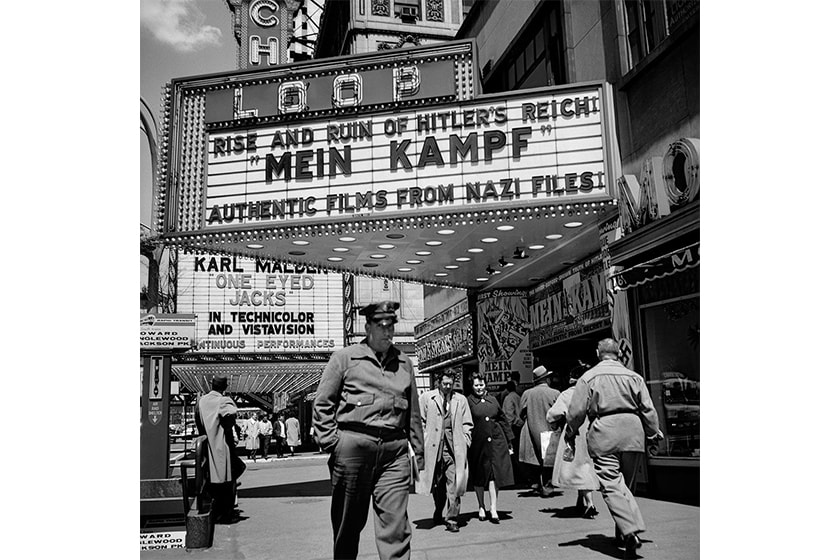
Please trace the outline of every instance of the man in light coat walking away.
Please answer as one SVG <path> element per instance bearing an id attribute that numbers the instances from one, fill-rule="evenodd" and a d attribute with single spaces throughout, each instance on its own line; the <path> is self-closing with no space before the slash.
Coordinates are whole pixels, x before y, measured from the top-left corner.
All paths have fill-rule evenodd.
<path id="1" fill-rule="evenodd" d="M 560 394 L 558 390 L 551 388 L 548 384 L 552 372 L 541 365 L 534 369 L 534 386 L 523 392 L 521 399 L 521 417 L 526 421 L 520 437 L 519 458 L 520 462 L 531 465 L 536 479 L 535 491 L 543 498 L 550 498 L 553 490 L 550 483 L 553 464 L 545 466 L 542 452 L 541 433 L 551 431 L 546 418 L 547 412 L 556 401 Z"/>
<path id="2" fill-rule="evenodd" d="M 597 349 L 599 364 L 584 373 L 577 383 L 569 406 L 565 439 L 572 445 L 580 427 L 587 417 L 590 422 L 587 432 L 587 445 L 605 502 L 615 522 L 619 546 L 625 546 L 625 558 L 636 558 L 636 551 L 642 544 L 637 534 L 645 530 L 645 524 L 635 499 L 626 484 L 621 471 L 621 455 L 626 452 L 639 452 L 645 450 L 645 437 L 651 440 L 662 439 L 657 415 L 643 377 L 619 363 L 619 345 L 614 339 L 608 338 L 599 341 Z"/>
<path id="3" fill-rule="evenodd" d="M 235 515 L 235 480 L 244 470 L 244 464 L 235 453 L 236 444 L 233 427 L 237 417 L 237 407 L 231 398 L 223 395 L 228 385 L 227 376 L 214 374 L 211 381 L 211 391 L 199 399 L 195 414 L 198 433 L 207 437 L 210 472 L 210 490 L 213 501 L 214 522 L 225 524 L 233 523 Z"/>
<path id="4" fill-rule="evenodd" d="M 425 468 L 420 471 L 416 490 L 419 494 L 432 495 L 434 499 L 435 509 L 433 517 L 435 524 L 446 523 L 446 531 L 459 532 L 457 518 L 460 512 L 460 500 L 466 491 L 468 475 L 467 449 L 471 442 L 473 422 L 466 396 L 453 392 L 454 373 L 447 370 L 438 375 L 437 388 L 426 392 L 419 397 L 419 406 L 424 435 L 424 443 Z"/>

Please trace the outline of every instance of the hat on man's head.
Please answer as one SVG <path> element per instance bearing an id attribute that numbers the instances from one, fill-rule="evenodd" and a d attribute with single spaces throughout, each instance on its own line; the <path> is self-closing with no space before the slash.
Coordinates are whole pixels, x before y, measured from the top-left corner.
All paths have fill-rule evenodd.
<path id="1" fill-rule="evenodd" d="M 228 384 L 228 376 L 224 373 L 217 372 L 213 374 L 211 381 L 211 387 L 222 387 L 226 388 Z"/>
<path id="2" fill-rule="evenodd" d="M 550 376 L 553 372 L 547 369 L 541 365 L 533 370 L 533 382 L 536 383 Z"/>
<path id="3" fill-rule="evenodd" d="M 389 301 L 384 301 L 380 302 L 372 303 L 362 308 L 359 313 L 367 318 L 367 322 L 376 323 L 386 319 L 390 319 L 392 324 L 398 322 L 396 311 L 400 306 L 399 302 Z"/>

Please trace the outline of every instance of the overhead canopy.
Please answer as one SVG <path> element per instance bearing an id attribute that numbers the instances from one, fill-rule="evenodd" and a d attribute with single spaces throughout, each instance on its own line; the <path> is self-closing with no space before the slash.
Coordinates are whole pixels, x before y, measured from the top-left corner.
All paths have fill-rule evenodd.
<path id="1" fill-rule="evenodd" d="M 699 266 L 700 262 L 699 247 L 699 242 L 693 244 L 623 270 L 610 277 L 616 289 L 628 289 L 651 281 L 669 276 L 681 271 Z"/>
<path id="2" fill-rule="evenodd" d="M 205 394 L 211 390 L 210 381 L 215 373 L 228 375 L 228 386 L 227 393 L 266 393 L 286 392 L 291 394 L 303 390 L 319 381 L 326 362 L 298 362 L 294 363 L 250 364 L 224 363 L 172 364 L 172 371 L 189 392 Z"/>

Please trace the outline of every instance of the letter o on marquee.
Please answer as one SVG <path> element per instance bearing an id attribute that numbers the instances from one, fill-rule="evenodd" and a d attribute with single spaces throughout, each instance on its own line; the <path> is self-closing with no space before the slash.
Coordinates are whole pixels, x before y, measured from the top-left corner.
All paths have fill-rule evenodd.
<path id="1" fill-rule="evenodd" d="M 700 140 L 696 138 L 683 138 L 669 146 L 663 160 L 663 172 L 669 200 L 672 206 L 682 206 L 696 199 L 700 189 L 700 180 L 699 175 L 700 169 Z"/>

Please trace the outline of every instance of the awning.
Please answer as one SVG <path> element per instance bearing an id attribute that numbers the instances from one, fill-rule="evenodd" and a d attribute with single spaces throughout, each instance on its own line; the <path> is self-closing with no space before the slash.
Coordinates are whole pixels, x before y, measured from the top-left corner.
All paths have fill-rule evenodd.
<path id="1" fill-rule="evenodd" d="M 214 373 L 223 373 L 229 377 L 227 393 L 264 393 L 286 392 L 291 394 L 305 389 L 318 382 L 327 362 L 313 362 L 307 363 L 295 362 L 290 363 L 255 364 L 217 363 L 185 364 L 172 364 L 173 374 L 180 380 L 185 389 L 191 392 L 204 394 L 210 391 L 210 381 Z"/>
<path id="2" fill-rule="evenodd" d="M 609 277 L 615 290 L 619 290 L 631 288 L 653 280 L 669 276 L 681 271 L 699 266 L 699 248 L 700 242 L 693 244 L 621 271 Z"/>

